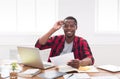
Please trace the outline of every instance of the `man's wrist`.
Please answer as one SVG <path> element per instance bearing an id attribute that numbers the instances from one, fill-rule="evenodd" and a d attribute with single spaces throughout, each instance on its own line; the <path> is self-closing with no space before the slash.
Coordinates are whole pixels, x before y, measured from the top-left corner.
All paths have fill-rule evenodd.
<path id="1" fill-rule="evenodd" d="M 79 60 L 79 67 L 82 66 L 82 60 Z"/>

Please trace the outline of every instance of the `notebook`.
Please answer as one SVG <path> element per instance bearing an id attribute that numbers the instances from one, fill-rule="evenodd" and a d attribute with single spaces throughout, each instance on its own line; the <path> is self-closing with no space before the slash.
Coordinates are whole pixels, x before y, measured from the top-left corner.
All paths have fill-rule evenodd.
<path id="1" fill-rule="evenodd" d="M 90 78 L 92 79 L 120 79 L 118 77 L 113 75 L 114 76 L 96 76 Z"/>
<path id="2" fill-rule="evenodd" d="M 19 55 L 21 59 L 22 64 L 29 66 L 38 68 L 45 69 L 50 68 L 55 66 L 51 63 L 47 62 L 43 62 L 41 58 L 39 53 L 42 52 L 42 51 L 37 48 L 27 47 L 21 47 L 19 46 L 17 47 Z"/>
<path id="3" fill-rule="evenodd" d="M 114 72 L 120 72 L 120 66 L 113 65 L 107 64 L 109 65 L 101 65 L 96 67 L 98 68 L 109 71 Z"/>
<path id="4" fill-rule="evenodd" d="M 42 78 L 43 79 L 55 79 L 64 75 L 66 75 L 66 73 L 65 72 L 61 72 L 54 70 L 47 70 L 44 72 L 39 74 L 38 77 Z"/>
<path id="5" fill-rule="evenodd" d="M 18 73 L 18 76 L 23 77 L 32 77 L 40 73 L 42 71 L 39 69 L 28 69 L 22 72 Z"/>

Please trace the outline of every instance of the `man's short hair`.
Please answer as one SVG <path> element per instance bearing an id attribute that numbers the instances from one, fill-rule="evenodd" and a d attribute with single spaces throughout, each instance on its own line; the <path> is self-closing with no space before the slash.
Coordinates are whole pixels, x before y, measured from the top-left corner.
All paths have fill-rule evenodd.
<path id="1" fill-rule="evenodd" d="M 69 16 L 65 18 L 64 21 L 70 19 L 74 20 L 77 27 L 77 22 L 76 18 L 73 17 L 73 16 Z"/>

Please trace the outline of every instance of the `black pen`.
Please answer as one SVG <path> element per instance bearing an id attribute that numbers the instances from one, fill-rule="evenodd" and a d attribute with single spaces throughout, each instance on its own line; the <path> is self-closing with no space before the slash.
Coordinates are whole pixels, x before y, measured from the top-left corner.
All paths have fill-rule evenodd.
<path id="1" fill-rule="evenodd" d="M 66 79 L 67 79 L 73 76 L 74 74 L 73 73 L 69 75 Z"/>

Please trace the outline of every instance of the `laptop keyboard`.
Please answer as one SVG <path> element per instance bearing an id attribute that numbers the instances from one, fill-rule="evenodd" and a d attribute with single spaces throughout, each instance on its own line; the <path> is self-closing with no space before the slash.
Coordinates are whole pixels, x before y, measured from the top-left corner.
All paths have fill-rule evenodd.
<path id="1" fill-rule="evenodd" d="M 44 64 L 45 67 L 52 66 L 48 64 Z"/>
<path id="2" fill-rule="evenodd" d="M 47 68 L 55 66 L 51 63 L 47 62 L 43 62 L 44 67 Z"/>

